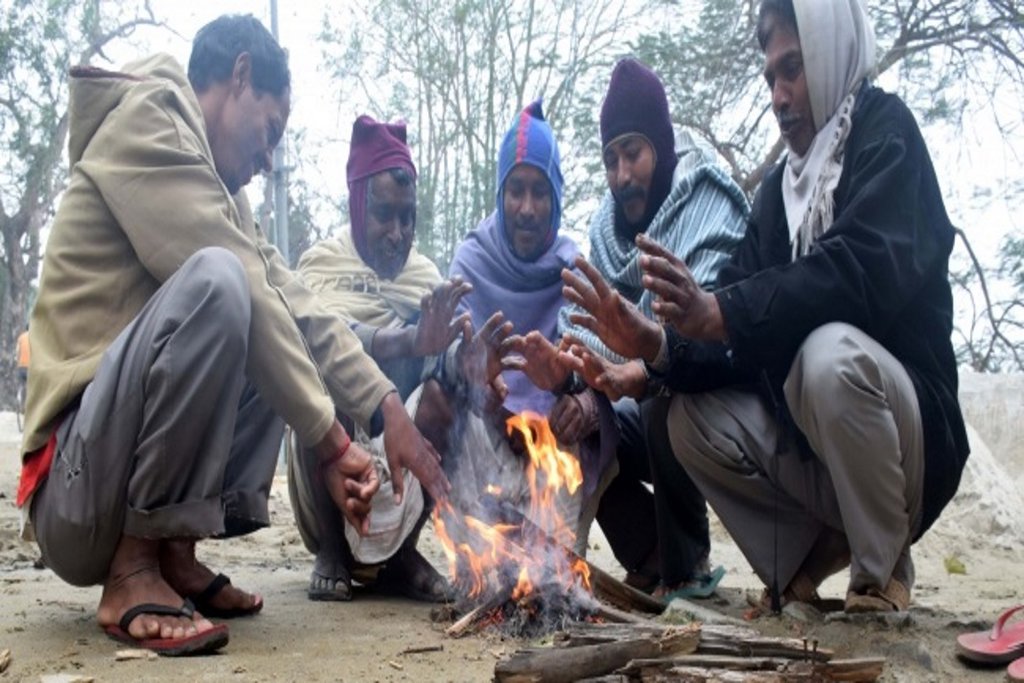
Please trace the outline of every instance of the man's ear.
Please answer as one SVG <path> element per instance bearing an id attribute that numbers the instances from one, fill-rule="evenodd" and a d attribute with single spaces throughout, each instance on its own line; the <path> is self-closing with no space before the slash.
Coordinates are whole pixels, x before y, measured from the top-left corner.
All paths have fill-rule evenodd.
<path id="1" fill-rule="evenodd" d="M 240 95 L 246 88 L 251 87 L 251 55 L 247 52 L 242 52 L 237 56 L 234 66 L 231 79 L 231 89 L 236 95 Z"/>

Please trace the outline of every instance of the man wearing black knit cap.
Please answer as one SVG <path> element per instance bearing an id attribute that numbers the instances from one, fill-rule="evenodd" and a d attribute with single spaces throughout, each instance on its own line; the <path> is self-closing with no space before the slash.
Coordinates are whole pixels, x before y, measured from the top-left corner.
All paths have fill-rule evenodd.
<path id="1" fill-rule="evenodd" d="M 871 85 L 878 53 L 870 18 L 863 0 L 762 0 L 756 34 L 764 56 L 764 75 L 787 154 L 765 177 L 756 195 L 748 233 L 712 293 L 696 286 L 687 267 L 672 254 L 639 236 L 644 287 L 657 295 L 655 310 L 668 324 L 661 326 L 602 303 L 600 283 L 574 291 L 610 346 L 653 360 L 668 354 L 668 381 L 680 391 L 672 400 L 668 430 L 673 448 L 765 586 L 761 606 L 776 611 L 789 602 L 818 602 L 817 588 L 829 575 L 850 567 L 844 609 L 852 613 L 906 611 L 915 579 L 911 548 L 955 494 L 970 450 L 957 397 L 957 366 L 951 342 L 952 302 L 947 266 L 955 235 L 924 139 L 910 111 L 898 97 Z"/>
<path id="2" fill-rule="evenodd" d="M 581 265 L 610 283 L 625 300 L 652 318 L 650 295 L 644 292 L 634 238 L 642 232 L 666 247 L 692 267 L 700 282 L 710 285 L 744 233 L 748 206 L 741 189 L 716 165 L 713 153 L 701 147 L 685 132 L 676 140 L 663 85 L 655 73 L 636 60 L 624 59 L 615 66 L 599 119 L 608 190 L 590 225 L 590 264 Z M 708 526 L 705 501 L 671 453 L 665 427 L 668 402 L 659 382 L 641 360 L 622 357 L 606 347 L 594 330 L 579 324 L 580 309 L 574 306 L 563 308 L 560 329 L 576 340 L 575 355 L 562 355 L 578 377 L 613 401 L 621 429 L 618 457 L 620 472 L 603 495 L 597 517 L 620 562 L 630 571 L 627 581 L 662 596 L 698 597 L 710 595 L 723 571 L 710 572 Z M 641 481 L 654 483 L 653 497 Z"/>

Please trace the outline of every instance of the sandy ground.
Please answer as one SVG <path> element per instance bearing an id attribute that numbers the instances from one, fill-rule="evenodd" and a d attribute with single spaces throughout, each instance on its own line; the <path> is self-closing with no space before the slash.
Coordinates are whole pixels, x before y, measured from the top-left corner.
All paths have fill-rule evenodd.
<path id="1" fill-rule="evenodd" d="M 283 478 L 275 480 L 272 506 L 273 526 L 243 539 L 201 544 L 200 556 L 216 569 L 228 572 L 237 585 L 263 592 L 267 608 L 256 618 L 231 621 L 231 642 L 220 656 L 179 660 L 114 661 L 119 646 L 98 631 L 93 617 L 100 590 L 69 587 L 48 570 L 33 568 L 37 548 L 18 539 L 18 516 L 12 502 L 18 474 L 18 434 L 10 414 L 2 413 L 0 420 L 0 651 L 11 649 L 12 663 L 0 681 L 38 681 L 47 674 L 75 674 L 101 681 L 167 680 L 184 681 L 490 681 L 496 660 L 524 644 L 485 633 L 453 641 L 430 618 L 430 607 L 403 600 L 359 594 L 352 603 L 310 603 L 304 596 L 310 561 L 293 526 Z M 1024 499 L 1017 472 L 1008 473 L 977 440 L 976 454 L 957 499 L 925 539 L 915 547 L 918 580 L 909 618 L 898 622 L 805 620 L 788 616 L 760 619 L 751 624 L 771 635 L 807 635 L 847 656 L 885 656 L 888 661 L 884 681 L 1003 681 L 1004 669 L 970 670 L 954 657 L 953 644 L 956 633 L 985 628 L 1002 609 L 1024 601 Z M 736 617 L 743 613 L 745 592 L 760 586 L 716 519 L 712 559 L 728 568 L 718 596 L 702 604 Z M 596 528 L 591 539 L 590 559 L 613 574 L 622 575 Z M 445 564 L 429 526 L 420 545 L 440 569 Z M 844 594 L 845 579 L 840 575 L 825 584 L 823 593 L 836 598 Z M 954 556 L 963 563 L 967 574 L 948 574 L 944 562 Z M 444 651 L 403 655 L 407 648 L 442 645 Z"/>

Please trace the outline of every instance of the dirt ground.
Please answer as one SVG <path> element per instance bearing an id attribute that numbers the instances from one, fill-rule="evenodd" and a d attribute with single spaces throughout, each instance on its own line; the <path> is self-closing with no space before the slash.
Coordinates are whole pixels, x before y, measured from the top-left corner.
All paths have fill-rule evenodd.
<path id="1" fill-rule="evenodd" d="M 231 621 L 231 642 L 221 655 L 203 658 L 114 661 L 118 646 L 96 628 L 94 613 L 100 589 L 69 587 L 47 569 L 34 569 L 37 548 L 18 539 L 18 517 L 13 501 L 18 472 L 18 434 L 11 414 L 2 413 L 0 421 L 0 650 L 10 649 L 13 660 L 0 681 L 37 681 L 49 674 L 73 674 L 101 681 L 169 680 L 180 681 L 490 681 L 496 661 L 524 644 L 487 633 L 454 640 L 444 636 L 443 626 L 430 623 L 430 607 L 399 599 L 357 594 L 353 603 L 309 603 L 304 594 L 311 562 L 293 526 L 283 478 L 275 480 L 272 507 L 273 526 L 243 539 L 201 544 L 200 556 L 214 568 L 229 574 L 237 585 L 264 593 L 267 606 L 258 617 Z M 787 616 L 756 620 L 752 625 L 770 635 L 807 635 L 847 656 L 884 656 L 888 660 L 884 681 L 1003 681 L 1004 669 L 972 670 L 955 659 L 953 644 L 956 633 L 985 628 L 1001 610 L 1024 601 L 1024 523 L 1020 487 L 988 454 L 966 478 L 960 494 L 931 532 L 914 548 L 918 577 L 909 618 L 897 622 L 804 620 Z M 745 609 L 744 593 L 760 586 L 717 520 L 713 521 L 713 560 L 728 568 L 718 596 L 702 604 L 737 618 Z M 616 575 L 622 575 L 598 530 L 591 537 L 590 560 Z M 420 546 L 442 571 L 443 557 L 428 525 Z M 845 592 L 842 574 L 825 583 L 823 594 L 837 598 Z M 945 560 L 956 557 L 964 566 L 966 574 L 947 573 Z M 408 648 L 442 645 L 443 651 L 403 655 Z"/>

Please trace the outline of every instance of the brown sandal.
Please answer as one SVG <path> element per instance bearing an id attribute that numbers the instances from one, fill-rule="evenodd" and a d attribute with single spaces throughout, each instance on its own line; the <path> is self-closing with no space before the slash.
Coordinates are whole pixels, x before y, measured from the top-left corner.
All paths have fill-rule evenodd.
<path id="1" fill-rule="evenodd" d="M 873 587 L 868 589 L 863 593 L 848 591 L 844 609 L 848 613 L 904 612 L 908 609 L 910 602 L 910 590 L 896 578 L 891 578 L 883 591 Z"/>

